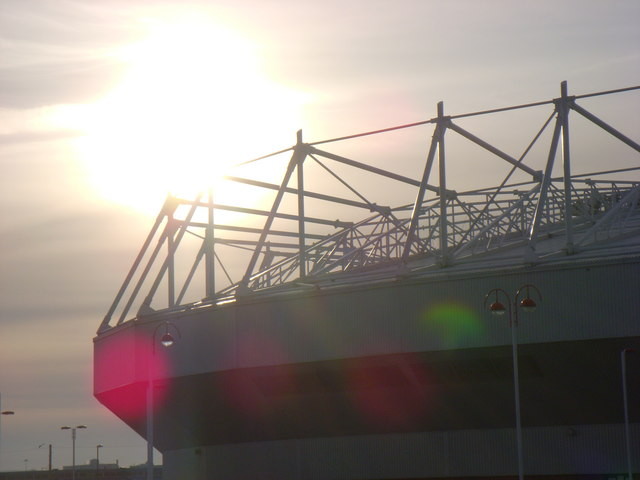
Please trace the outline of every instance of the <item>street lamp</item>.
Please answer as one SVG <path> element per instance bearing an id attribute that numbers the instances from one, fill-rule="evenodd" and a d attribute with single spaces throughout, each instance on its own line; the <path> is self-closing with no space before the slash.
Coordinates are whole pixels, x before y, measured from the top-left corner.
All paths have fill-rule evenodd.
<path id="1" fill-rule="evenodd" d="M 14 411 L 8 410 L 3 411 L 1 408 L 1 394 L 0 396 L 0 472 L 1 470 L 2 459 L 1 446 L 1 429 L 2 417 L 4 416 L 8 416 L 13 415 L 16 413 Z"/>
<path id="2" fill-rule="evenodd" d="M 75 446 L 76 440 L 76 429 L 85 429 L 88 427 L 85 425 L 79 425 L 75 427 L 64 426 L 60 427 L 62 431 L 63 430 L 71 430 L 72 438 L 72 479 L 75 480 L 76 476 L 75 474 L 76 472 Z"/>
<path id="3" fill-rule="evenodd" d="M 148 370 L 147 395 L 146 401 L 147 403 L 147 423 L 146 427 L 147 445 L 147 474 L 146 476 L 147 480 L 153 480 L 154 468 L 153 452 L 154 446 L 154 404 L 153 399 L 154 379 L 152 370 L 152 366 L 155 364 L 156 342 L 158 334 L 161 328 L 164 328 L 164 332 L 160 338 L 160 344 L 167 349 L 174 345 L 175 339 L 170 330 L 172 330 L 177 334 L 178 338 L 182 338 L 179 329 L 170 322 L 166 321 L 156 326 L 151 340 L 152 344 L 152 358 L 148 360 Z"/>
<path id="4" fill-rule="evenodd" d="M 628 476 L 628 480 L 633 480 L 633 476 L 631 462 L 631 445 L 629 423 L 628 403 L 627 382 L 626 359 L 627 353 L 632 353 L 636 350 L 628 348 L 621 349 L 621 363 L 622 385 L 624 416 L 625 440 L 626 453 Z"/>
<path id="5" fill-rule="evenodd" d="M 494 297 L 494 301 L 487 307 L 492 314 L 500 316 L 508 312 L 508 319 L 511 332 L 512 348 L 512 355 L 514 382 L 514 393 L 516 424 L 516 437 L 518 461 L 518 470 L 519 480 L 523 480 L 524 476 L 523 469 L 522 435 L 520 405 L 520 397 L 517 342 L 516 328 L 518 324 L 518 314 L 519 308 L 526 312 L 531 312 L 535 310 L 537 305 L 533 298 L 531 298 L 530 291 L 535 291 L 540 301 L 542 297 L 538 288 L 531 284 L 525 284 L 516 291 L 513 304 L 511 302 L 511 298 L 505 290 L 497 288 L 490 290 L 485 296 L 484 305 L 486 309 L 490 297 Z M 507 299 L 508 310 L 500 300 L 500 295 L 503 295 Z M 519 300 L 524 290 L 525 298 Z"/>
<path id="6" fill-rule="evenodd" d="M 103 445 L 102 444 L 98 444 L 97 446 L 96 444 L 96 479 L 98 479 L 99 473 L 100 460 L 99 459 L 99 449 L 103 447 Z"/>

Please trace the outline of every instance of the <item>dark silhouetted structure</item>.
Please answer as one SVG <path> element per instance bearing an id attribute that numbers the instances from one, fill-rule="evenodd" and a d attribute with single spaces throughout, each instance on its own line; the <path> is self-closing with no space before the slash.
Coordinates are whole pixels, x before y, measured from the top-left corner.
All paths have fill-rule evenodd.
<path id="1" fill-rule="evenodd" d="M 622 384 L 621 350 L 640 349 L 640 145 L 622 131 L 638 127 L 607 120 L 636 100 L 639 87 L 572 96 L 563 82 L 559 99 L 449 116 L 440 102 L 436 117 L 422 122 L 307 144 L 300 131 L 293 147 L 236 167 L 244 175 L 228 177 L 216 190 L 192 199 L 168 198 L 95 338 L 95 395 L 105 406 L 143 436 L 153 431 L 153 443 L 164 455 L 165 479 L 326 479 L 517 478 L 519 444 L 526 478 L 619 479 L 631 464 L 640 469 L 640 354 L 625 355 L 626 385 Z M 513 322 L 492 316 L 484 306 L 487 292 L 515 292 L 523 285 L 535 285 L 543 298 L 535 311 L 517 316 L 517 351 L 522 439 L 517 441 L 514 396 Z M 623 394 L 628 397 L 628 423 L 624 417 Z M 426 145 L 425 152 L 414 152 L 415 145 Z M 632 447 L 627 455 L 625 431 Z"/>

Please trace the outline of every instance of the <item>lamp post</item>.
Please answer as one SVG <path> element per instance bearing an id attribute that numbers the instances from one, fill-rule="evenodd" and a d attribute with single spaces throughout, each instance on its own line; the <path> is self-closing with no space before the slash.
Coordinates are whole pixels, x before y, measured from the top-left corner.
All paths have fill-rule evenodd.
<path id="1" fill-rule="evenodd" d="M 1 429 L 2 417 L 4 416 L 8 416 L 13 415 L 16 413 L 14 411 L 8 410 L 3 411 L 1 407 L 1 394 L 0 397 L 0 472 L 2 469 L 1 470 L 2 461 L 1 440 Z"/>
<path id="2" fill-rule="evenodd" d="M 514 380 L 514 396 L 516 423 L 516 438 L 518 462 L 518 474 L 519 480 L 524 480 L 523 465 L 522 436 L 520 404 L 519 371 L 518 364 L 518 349 L 516 329 L 518 324 L 518 314 L 519 308 L 526 312 L 530 312 L 535 310 L 537 305 L 530 295 L 530 291 L 534 290 L 541 301 L 542 297 L 538 288 L 531 284 L 525 284 L 516 291 L 512 307 L 511 298 L 505 290 L 499 288 L 495 288 L 489 291 L 485 296 L 484 305 L 486 309 L 490 296 L 495 296 L 495 299 L 488 307 L 491 313 L 499 316 L 504 315 L 508 310 L 508 319 L 511 332 L 513 372 Z M 500 302 L 499 295 L 503 295 L 507 301 L 508 309 Z M 526 297 L 519 301 L 524 290 Z"/>
<path id="3" fill-rule="evenodd" d="M 52 444 L 48 444 L 48 471 L 51 472 L 52 468 Z M 39 449 L 46 445 L 44 444 L 40 444 L 38 447 Z"/>
<path id="4" fill-rule="evenodd" d="M 152 340 L 152 357 L 148 361 L 148 377 L 146 397 L 147 409 L 147 422 L 146 426 L 147 446 L 147 452 L 146 475 L 147 480 L 153 480 L 154 472 L 154 462 L 153 458 L 154 440 L 154 403 L 153 399 L 154 381 L 154 376 L 152 370 L 155 363 L 156 342 L 160 329 L 164 327 L 164 332 L 160 338 L 160 343 L 163 347 L 168 348 L 174 345 L 175 339 L 169 330 L 171 329 L 181 338 L 180 331 L 175 325 L 167 321 L 158 325 L 153 332 Z"/>
<path id="5" fill-rule="evenodd" d="M 99 459 L 99 451 L 103 446 L 102 444 L 98 444 L 97 446 L 96 444 L 96 479 L 98 479 L 99 475 L 100 460 Z"/>
<path id="6" fill-rule="evenodd" d="M 76 476 L 76 463 L 75 454 L 76 432 L 77 429 L 85 429 L 88 427 L 85 425 L 79 425 L 75 427 L 63 426 L 62 425 L 61 430 L 71 430 L 72 438 L 72 479 L 75 480 Z"/>
<path id="7" fill-rule="evenodd" d="M 627 383 L 626 360 L 627 353 L 632 353 L 636 350 L 628 348 L 621 349 L 621 363 L 622 385 L 624 416 L 625 440 L 626 455 L 628 475 L 628 480 L 633 480 L 633 477 L 631 461 L 631 445 L 629 424 L 628 401 Z"/>

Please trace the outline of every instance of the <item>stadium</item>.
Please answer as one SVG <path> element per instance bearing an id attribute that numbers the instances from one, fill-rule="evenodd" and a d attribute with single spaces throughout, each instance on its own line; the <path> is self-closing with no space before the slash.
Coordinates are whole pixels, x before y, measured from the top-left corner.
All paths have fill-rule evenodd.
<path id="1" fill-rule="evenodd" d="M 190 199 L 168 197 L 94 338 L 94 394 L 101 403 L 163 454 L 164 479 L 316 479 L 621 478 L 640 468 L 640 151 L 637 139 L 638 86 L 571 96 L 564 81 L 558 98 L 461 114 L 448 114 L 441 101 L 429 120 L 307 143 L 299 131 L 292 147 L 239 164 L 210 191 Z"/>

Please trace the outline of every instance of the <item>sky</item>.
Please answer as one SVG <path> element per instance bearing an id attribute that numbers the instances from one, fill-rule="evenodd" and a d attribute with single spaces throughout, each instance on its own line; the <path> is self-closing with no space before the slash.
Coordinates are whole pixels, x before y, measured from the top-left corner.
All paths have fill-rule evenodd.
<path id="1" fill-rule="evenodd" d="M 96 444 L 102 444 L 101 461 L 131 465 L 145 462 L 145 442 L 92 397 L 92 339 L 168 192 L 184 192 L 199 188 L 229 164 L 292 146 L 298 128 L 311 141 L 434 118 L 437 102 L 444 101 L 446 112 L 461 113 L 559 97 L 560 82 L 567 79 L 571 93 L 579 94 L 640 85 L 640 4 L 635 0 L 545 0 L 518 2 L 491 0 L 323 0 L 166 1 L 118 0 L 1 0 L 0 15 L 0 391 L 3 409 L 17 412 L 1 419 L 0 470 L 42 469 L 47 463 L 46 444 L 53 444 L 54 468 L 71 462 L 71 437 L 60 426 L 86 424 L 89 428 L 78 432 L 77 453 L 78 464 L 95 457 Z M 638 132 L 638 110 L 627 119 Z"/>

